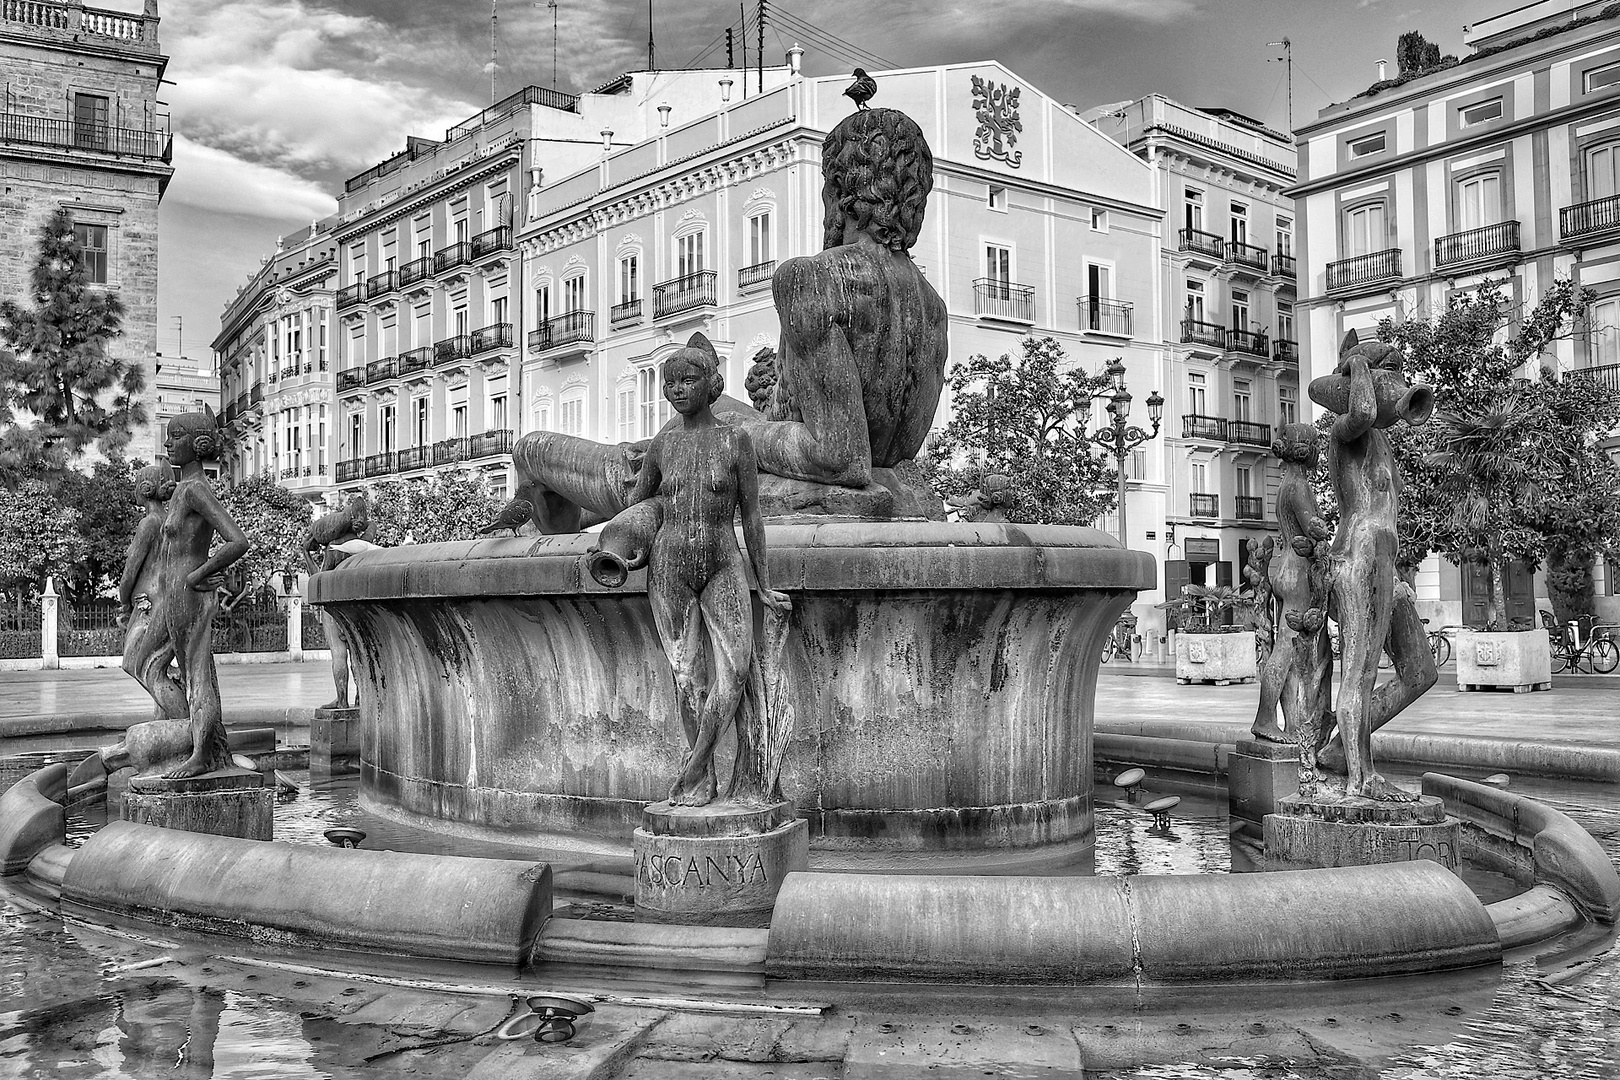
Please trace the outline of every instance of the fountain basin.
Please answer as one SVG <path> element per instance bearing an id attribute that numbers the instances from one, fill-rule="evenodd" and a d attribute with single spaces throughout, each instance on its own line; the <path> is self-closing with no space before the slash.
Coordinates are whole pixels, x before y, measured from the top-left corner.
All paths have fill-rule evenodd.
<path id="1" fill-rule="evenodd" d="M 1136 592 L 1156 585 L 1154 560 L 1093 529 L 1052 526 L 857 522 L 767 527 L 772 583 L 795 601 L 787 656 L 798 720 L 782 783 L 819 848 L 973 851 L 1087 845 L 1092 830 L 1092 702 L 1101 641 Z M 653 626 L 643 570 L 612 591 L 591 580 L 582 560 L 595 538 L 584 533 L 369 550 L 312 579 L 309 599 L 325 606 L 353 647 L 362 705 L 361 789 L 374 805 L 449 823 L 628 844 L 644 805 L 663 798 L 685 750 L 670 673 Z"/>

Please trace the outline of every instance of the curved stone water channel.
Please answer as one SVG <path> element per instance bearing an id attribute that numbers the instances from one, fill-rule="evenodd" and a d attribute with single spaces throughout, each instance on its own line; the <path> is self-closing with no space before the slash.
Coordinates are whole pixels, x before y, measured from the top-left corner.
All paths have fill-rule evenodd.
<path id="1" fill-rule="evenodd" d="M 970 1076 L 1245 1077 L 1598 1077 L 1615 1075 L 1620 970 L 1612 934 L 1583 929 L 1536 957 L 1510 954 L 1502 968 L 1440 976 L 1309 986 L 1035 990 L 1019 987 L 769 986 L 756 978 L 647 970 L 608 978 L 602 972 L 550 964 L 517 976 L 504 969 L 364 958 L 364 970 L 345 970 L 342 953 L 282 954 L 273 947 L 143 927 L 111 932 L 39 909 L 18 891 L 0 908 L 0 1075 L 55 1077 L 486 1077 L 763 1078 Z M 1222 800 L 1188 793 L 1167 837 L 1149 833 L 1150 817 L 1129 806 L 1098 802 L 1096 874 L 1220 873 L 1233 866 Z M 358 824 L 372 844 L 488 857 L 518 853 L 486 841 L 442 837 L 370 815 L 357 807 L 352 781 L 313 784 L 278 810 L 278 836 L 313 843 L 333 824 Z M 544 989 L 590 997 L 599 1009 L 568 1044 L 502 1043 L 486 1035 L 514 1010 L 515 995 Z M 1620 855 L 1620 794 L 1607 786 L 1524 781 L 1514 787 L 1568 813 L 1600 841 L 1611 858 Z M 611 900 L 613 866 L 559 852 L 559 917 L 618 919 L 629 909 Z M 1470 871 L 1471 884 L 1488 902 L 1503 883 Z M 72 829 L 81 836 L 96 824 L 80 819 Z"/>

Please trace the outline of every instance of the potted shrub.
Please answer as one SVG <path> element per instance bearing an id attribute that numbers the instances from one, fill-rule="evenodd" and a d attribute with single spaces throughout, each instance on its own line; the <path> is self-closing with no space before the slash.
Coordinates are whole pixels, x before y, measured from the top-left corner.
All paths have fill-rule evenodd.
<path id="1" fill-rule="evenodd" d="M 1253 628 L 1255 613 L 1253 593 L 1226 585 L 1210 586 L 1186 585 L 1182 597 L 1157 606 L 1170 611 L 1175 634 L 1176 676 L 1178 683 L 1213 682 L 1217 685 L 1253 680 L 1258 674 L 1257 638 Z M 1225 622 L 1227 612 L 1231 612 L 1237 621 Z"/>

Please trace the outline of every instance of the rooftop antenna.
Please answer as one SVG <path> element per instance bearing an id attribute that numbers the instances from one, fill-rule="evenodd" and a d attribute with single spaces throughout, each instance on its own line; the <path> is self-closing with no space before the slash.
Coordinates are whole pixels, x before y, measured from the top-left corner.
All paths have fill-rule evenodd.
<path id="1" fill-rule="evenodd" d="M 1274 62 L 1278 60 L 1285 62 L 1287 75 L 1287 109 L 1288 131 L 1291 138 L 1293 133 L 1291 43 L 1289 38 L 1285 37 L 1281 41 L 1267 43 L 1268 47 L 1282 47 L 1284 51 L 1284 57 L 1278 58 L 1269 58 L 1267 62 Z"/>
<path id="2" fill-rule="evenodd" d="M 649 26 L 648 49 L 648 71 L 656 70 L 655 57 L 653 0 L 648 0 L 648 16 Z"/>
<path id="3" fill-rule="evenodd" d="M 498 0 L 491 0 L 491 57 L 490 66 L 491 88 L 491 105 L 497 101 L 497 45 L 498 41 L 497 30 L 498 19 L 497 14 Z"/>
<path id="4" fill-rule="evenodd" d="M 553 11 L 553 82 L 552 89 L 556 91 L 558 80 L 558 11 L 559 5 L 557 0 L 548 0 L 548 7 Z"/>

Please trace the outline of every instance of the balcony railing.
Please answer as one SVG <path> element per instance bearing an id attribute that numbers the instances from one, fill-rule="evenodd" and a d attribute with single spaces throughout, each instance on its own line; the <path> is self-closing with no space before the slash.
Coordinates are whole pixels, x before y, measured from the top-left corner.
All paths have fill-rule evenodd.
<path id="1" fill-rule="evenodd" d="M 1278 339 L 1273 342 L 1273 358 L 1277 363 L 1297 365 L 1299 361 L 1298 345 L 1295 341 L 1284 339 Z"/>
<path id="2" fill-rule="evenodd" d="M 976 315 L 1021 322 L 1034 322 L 1034 288 L 1026 285 L 982 277 L 973 282 Z"/>
<path id="3" fill-rule="evenodd" d="M 264 396 L 264 388 L 262 383 L 255 383 L 251 389 L 249 396 L 249 405 L 255 405 L 261 403 Z"/>
<path id="4" fill-rule="evenodd" d="M 130 157 L 170 160 L 172 135 L 165 132 L 113 127 L 103 123 L 85 122 L 69 119 L 56 119 L 6 112 L 0 114 L 0 141 L 15 143 L 76 149 Z"/>
<path id="5" fill-rule="evenodd" d="M 288 379 L 297 376 L 300 372 L 300 368 L 298 364 L 294 363 L 281 368 L 280 375 L 281 379 Z"/>
<path id="6" fill-rule="evenodd" d="M 240 412 L 240 408 L 236 400 L 224 405 L 223 411 L 226 423 L 231 423 L 236 419 Z"/>
<path id="7" fill-rule="evenodd" d="M 1264 332 L 1249 331 L 1235 328 L 1229 330 L 1226 336 L 1228 350 L 1265 358 L 1269 356 L 1268 338 Z"/>
<path id="8" fill-rule="evenodd" d="M 249 400 L 249 396 L 247 390 L 239 394 L 235 400 L 235 405 L 238 416 L 248 408 Z"/>
<path id="9" fill-rule="evenodd" d="M 282 468 L 279 474 L 279 479 L 290 479 L 295 478 L 299 475 L 300 471 L 297 466 Z"/>
<path id="10" fill-rule="evenodd" d="M 1468 263 L 1520 251 L 1520 222 L 1514 220 L 1501 222 L 1475 229 L 1440 237 L 1435 241 L 1434 258 L 1436 267 Z"/>
<path id="11" fill-rule="evenodd" d="M 1385 281 L 1396 280 L 1401 277 L 1401 251 L 1398 247 L 1347 259 L 1328 263 L 1326 275 L 1328 291 L 1344 290 Z"/>
<path id="12" fill-rule="evenodd" d="M 365 367 L 365 382 L 369 385 L 389 380 L 396 377 L 397 371 L 395 358 L 388 358 L 370 362 Z"/>
<path id="13" fill-rule="evenodd" d="M 366 299 L 373 299 L 397 289 L 398 271 L 390 269 L 369 277 L 366 282 Z"/>
<path id="14" fill-rule="evenodd" d="M 364 386 L 366 381 L 366 373 L 364 368 L 351 368 L 338 371 L 336 378 L 336 387 L 339 394 Z"/>
<path id="15" fill-rule="evenodd" d="M 1185 344 L 1200 344 L 1218 349 L 1225 350 L 1225 329 L 1217 324 L 1189 318 L 1181 321 L 1181 342 Z"/>
<path id="16" fill-rule="evenodd" d="M 1245 420 L 1227 420 L 1225 424 L 1226 441 L 1230 443 L 1269 448 L 1272 442 L 1271 425 Z"/>
<path id="17" fill-rule="evenodd" d="M 467 263 L 470 259 L 470 244 L 466 242 L 457 242 L 437 251 L 434 255 L 434 273 L 442 273 L 456 266 Z"/>
<path id="18" fill-rule="evenodd" d="M 426 446 L 417 446 L 397 451 L 397 470 L 402 472 L 428 467 L 430 455 L 430 448 Z"/>
<path id="19" fill-rule="evenodd" d="M 512 432 L 508 429 L 497 429 L 471 436 L 469 440 L 469 453 L 471 458 L 478 459 L 511 453 L 513 441 Z"/>
<path id="20" fill-rule="evenodd" d="M 351 306 L 360 302 L 364 296 L 365 284 L 362 280 L 349 285 L 341 287 L 336 294 L 336 307 L 341 308 Z"/>
<path id="21" fill-rule="evenodd" d="M 494 253 L 511 249 L 513 245 L 512 230 L 510 226 L 498 226 L 475 235 L 472 239 L 470 249 L 471 259 L 479 259 Z"/>
<path id="22" fill-rule="evenodd" d="M 1595 234 L 1608 232 L 1620 228 L 1620 194 L 1562 208 L 1560 212 L 1561 235 L 1564 240 Z"/>
<path id="23" fill-rule="evenodd" d="M 594 311 L 574 311 L 561 314 L 548 320 L 529 335 L 528 343 L 531 350 L 544 351 L 570 344 L 595 342 Z"/>
<path id="24" fill-rule="evenodd" d="M 1227 241 L 1225 254 L 1226 260 L 1237 265 L 1251 268 L 1263 273 L 1269 269 L 1268 252 L 1265 248 L 1237 241 Z"/>
<path id="25" fill-rule="evenodd" d="M 1237 519 L 1259 521 L 1264 519 L 1264 496 L 1253 496 L 1237 495 L 1235 499 L 1235 512 Z"/>
<path id="26" fill-rule="evenodd" d="M 1204 518 L 1219 518 L 1219 494 L 1198 493 L 1190 493 L 1190 516 Z"/>
<path id="27" fill-rule="evenodd" d="M 433 361 L 433 348 L 429 346 L 422 346 L 402 354 L 399 358 L 397 364 L 397 374 L 402 377 L 422 371 L 430 367 Z"/>
<path id="28" fill-rule="evenodd" d="M 336 462 L 336 482 L 345 483 L 364 478 L 364 461 L 357 459 Z"/>
<path id="29" fill-rule="evenodd" d="M 1573 370 L 1568 373 L 1567 377 L 1588 379 L 1612 391 L 1620 391 L 1620 364 L 1611 364 Z"/>
<path id="30" fill-rule="evenodd" d="M 635 322 L 639 322 L 642 316 L 642 300 L 638 298 L 614 305 L 610 308 L 610 324 L 615 327 Z"/>
<path id="31" fill-rule="evenodd" d="M 1190 252 L 1202 254 L 1218 260 L 1225 260 L 1225 241 L 1218 235 L 1194 229 L 1181 229 L 1179 233 L 1179 249 L 1184 252 Z"/>
<path id="32" fill-rule="evenodd" d="M 1295 256 L 1280 253 L 1272 256 L 1271 273 L 1277 276 L 1292 279 L 1297 278 L 1297 265 Z"/>
<path id="33" fill-rule="evenodd" d="M 776 260 L 771 260 L 738 269 L 738 289 L 746 289 L 756 287 L 771 281 L 776 267 Z"/>
<path id="34" fill-rule="evenodd" d="M 1214 441 L 1226 441 L 1226 422 L 1223 418 L 1199 414 L 1183 414 L 1183 439 L 1200 439 Z"/>
<path id="35" fill-rule="evenodd" d="M 406 263 L 398 269 L 398 287 L 404 288 L 431 277 L 434 271 L 434 260 L 432 256 L 426 256 Z"/>
<path id="36" fill-rule="evenodd" d="M 473 351 L 471 335 L 464 334 L 437 341 L 433 347 L 433 358 L 436 365 L 471 356 Z"/>
<path id="37" fill-rule="evenodd" d="M 503 347 L 510 347 L 513 343 L 512 324 L 503 322 L 475 329 L 470 336 L 472 352 L 476 354 Z"/>
<path id="38" fill-rule="evenodd" d="M 432 447 L 432 461 L 435 466 L 456 463 L 471 458 L 470 439 L 466 437 L 454 437 L 434 443 Z"/>
<path id="39" fill-rule="evenodd" d="M 364 474 L 366 478 L 391 474 L 395 471 L 395 455 L 392 451 L 367 456 L 364 460 Z"/>
<path id="40" fill-rule="evenodd" d="M 705 270 L 657 284 L 653 288 L 654 318 L 663 318 L 703 306 L 712 306 L 716 303 L 717 271 Z"/>
<path id="41" fill-rule="evenodd" d="M 1133 316 L 1131 303 L 1101 297 L 1083 296 L 1078 298 L 1080 325 L 1083 330 L 1127 336 L 1133 334 Z"/>

